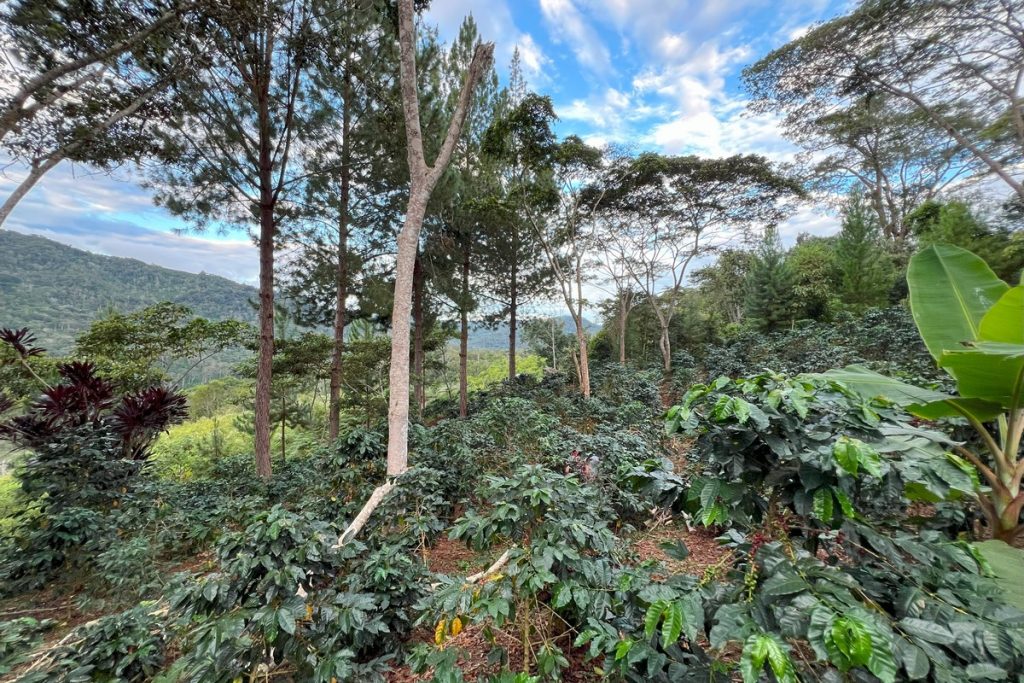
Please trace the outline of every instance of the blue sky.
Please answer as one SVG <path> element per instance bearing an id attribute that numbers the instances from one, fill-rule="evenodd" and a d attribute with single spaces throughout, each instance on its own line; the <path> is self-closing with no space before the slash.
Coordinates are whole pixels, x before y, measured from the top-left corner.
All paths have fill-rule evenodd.
<path id="1" fill-rule="evenodd" d="M 497 65 L 503 80 L 514 48 L 519 47 L 530 88 L 552 97 L 559 119 L 560 134 L 576 133 L 593 143 L 617 143 L 669 153 L 692 153 L 708 156 L 755 152 L 783 161 L 794 151 L 781 135 L 777 120 L 747 114 L 739 74 L 744 66 L 803 32 L 809 25 L 842 12 L 849 0 L 434 0 L 425 21 L 438 25 L 442 39 L 453 39 L 464 16 L 472 13 L 484 38 L 495 42 Z M 255 283 L 257 268 L 255 249 L 245 235 L 176 234 L 185 224 L 154 207 L 135 170 L 125 168 L 108 177 L 64 164 L 43 180 L 12 214 L 5 228 L 40 234 L 90 251 L 133 258 L 191 272 L 211 272 L 245 283 Z M 838 228 L 835 219 L 805 208 L 781 229 L 788 241 L 801 232 L 828 233 Z M 0 177 L 0 193 L 6 194 L 19 174 L 10 168 L 8 178 Z"/>

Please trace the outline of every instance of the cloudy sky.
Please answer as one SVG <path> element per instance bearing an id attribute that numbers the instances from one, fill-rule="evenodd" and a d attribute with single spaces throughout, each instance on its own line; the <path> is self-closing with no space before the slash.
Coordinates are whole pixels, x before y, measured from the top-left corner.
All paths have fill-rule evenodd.
<path id="1" fill-rule="evenodd" d="M 744 66 L 803 32 L 812 23 L 840 14 L 849 0 L 434 0 L 425 21 L 437 25 L 443 39 L 453 39 L 464 16 L 472 14 L 484 38 L 495 42 L 499 72 L 504 79 L 513 50 L 519 48 L 529 86 L 554 100 L 561 134 L 577 133 L 592 143 L 613 142 L 669 153 L 693 153 L 708 156 L 755 152 L 783 161 L 793 152 L 772 118 L 747 114 L 739 74 Z M 198 234 L 182 232 L 186 225 L 154 206 L 134 171 L 125 168 L 108 177 L 66 164 L 49 174 L 11 215 L 5 228 L 38 234 L 94 252 L 135 258 L 180 270 L 215 273 L 242 282 L 255 283 L 257 268 L 255 248 L 244 234 Z M 800 232 L 829 233 L 837 228 L 835 219 L 805 209 L 783 226 L 783 237 L 791 240 Z M 6 194 L 20 176 L 15 168 L 0 177 L 0 194 Z"/>

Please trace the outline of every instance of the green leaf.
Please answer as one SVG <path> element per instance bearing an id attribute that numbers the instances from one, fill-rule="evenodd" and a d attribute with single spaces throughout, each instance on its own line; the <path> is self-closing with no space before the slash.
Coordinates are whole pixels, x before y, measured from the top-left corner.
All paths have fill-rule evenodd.
<path id="1" fill-rule="evenodd" d="M 665 618 L 662 626 L 661 639 L 663 648 L 667 648 L 677 642 L 682 632 L 684 620 L 682 609 L 679 603 L 672 603 L 665 612 Z"/>
<path id="2" fill-rule="evenodd" d="M 833 622 L 830 635 L 832 641 L 836 647 L 846 658 L 850 666 L 863 666 L 868 662 L 872 652 L 872 641 L 871 636 L 865 626 L 855 619 L 848 617 L 840 617 Z"/>
<path id="3" fill-rule="evenodd" d="M 283 631 L 291 635 L 294 635 L 296 631 L 296 622 L 293 616 L 289 610 L 282 609 L 282 610 L 277 611 L 277 620 L 278 624 Z"/>
<path id="4" fill-rule="evenodd" d="M 981 399 L 998 404 L 1006 409 L 1017 409 L 1021 404 L 1021 391 L 1019 386 L 1024 375 L 1024 345 L 995 342 L 974 342 L 969 349 L 946 351 L 939 360 L 939 365 L 949 371 L 957 381 L 959 393 L 964 397 Z"/>
<path id="5" fill-rule="evenodd" d="M 996 540 L 988 540 L 974 545 L 988 564 L 996 582 L 1000 586 L 1007 602 L 1024 611 L 1024 583 L 1021 579 L 1024 575 L 1024 550 L 1012 547 L 1004 542 Z"/>
<path id="6" fill-rule="evenodd" d="M 982 340 L 1015 344 L 1024 344 L 1024 286 L 1017 286 L 1009 289 L 1002 296 L 986 313 L 980 323 L 978 338 Z"/>
<path id="7" fill-rule="evenodd" d="M 983 260 L 967 250 L 948 245 L 931 245 L 915 255 L 910 262 L 907 275 L 912 313 L 920 333 L 931 355 L 937 359 L 946 351 L 959 348 L 963 342 L 978 340 L 981 321 L 985 314 L 1009 289 L 1008 285 L 997 277 Z"/>
<path id="8" fill-rule="evenodd" d="M 820 488 L 815 491 L 813 498 L 812 510 L 815 517 L 827 523 L 831 522 L 834 516 L 833 497 L 831 491 L 827 488 Z"/>
<path id="9" fill-rule="evenodd" d="M 679 539 L 662 542 L 659 546 L 666 554 L 670 558 L 675 560 L 682 561 L 688 558 L 691 553 L 685 543 Z"/>
<path id="10" fill-rule="evenodd" d="M 787 576 L 783 574 L 777 574 L 766 580 L 762 588 L 763 594 L 767 597 L 778 597 L 800 593 L 808 588 L 807 582 L 802 578 L 798 576 Z"/>
<path id="11" fill-rule="evenodd" d="M 619 641 L 616 648 L 615 655 L 615 661 L 618 661 L 626 657 L 633 645 L 634 641 L 627 639 Z"/>
<path id="12" fill-rule="evenodd" d="M 968 681 L 978 681 L 982 680 L 991 681 L 1009 680 L 1008 672 L 1003 668 L 990 663 L 977 662 L 967 666 L 965 671 Z"/>
<path id="13" fill-rule="evenodd" d="M 855 476 L 858 472 L 858 468 L 860 459 L 857 445 L 849 437 L 841 436 L 833 446 L 832 453 L 840 467 L 848 473 Z"/>
<path id="14" fill-rule="evenodd" d="M 930 669 L 930 661 L 924 651 L 919 647 L 900 637 L 896 642 L 898 654 L 901 662 L 910 680 L 919 680 L 926 677 Z"/>
<path id="15" fill-rule="evenodd" d="M 770 639 L 764 635 L 750 635 L 745 642 L 741 657 L 740 667 L 743 683 L 757 683 L 767 657 L 767 643 Z"/>
<path id="16" fill-rule="evenodd" d="M 645 626 L 644 632 L 647 639 L 651 638 L 656 630 L 659 621 L 667 606 L 666 601 L 658 600 L 650 605 L 646 613 L 644 622 Z"/>
<path id="17" fill-rule="evenodd" d="M 910 635 L 928 643 L 933 643 L 943 645 L 950 645 L 954 643 L 956 639 L 952 632 L 947 628 L 937 623 L 920 619 L 907 617 L 898 622 L 901 629 Z"/>

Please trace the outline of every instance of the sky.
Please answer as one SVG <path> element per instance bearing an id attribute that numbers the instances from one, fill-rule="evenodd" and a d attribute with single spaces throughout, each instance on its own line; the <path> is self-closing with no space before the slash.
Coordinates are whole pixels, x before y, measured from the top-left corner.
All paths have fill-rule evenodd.
<path id="1" fill-rule="evenodd" d="M 434 0 L 423 20 L 438 27 L 442 39 L 453 40 L 464 17 L 472 15 L 483 38 L 495 42 L 496 67 L 504 81 L 514 49 L 519 50 L 529 88 L 552 98 L 559 119 L 557 130 L 560 135 L 577 134 L 593 144 L 613 143 L 670 154 L 726 155 L 755 152 L 781 162 L 791 157 L 795 150 L 782 136 L 777 119 L 748 113 L 739 73 L 765 53 L 802 34 L 811 24 L 841 14 L 850 0 Z M 254 246 L 245 234 L 195 234 L 185 223 L 154 206 L 137 170 L 125 167 L 108 176 L 65 163 L 47 175 L 10 216 L 5 228 L 37 234 L 93 252 L 129 257 L 183 271 L 215 273 L 246 284 L 255 284 L 258 265 Z M 792 242 L 799 233 L 827 234 L 838 230 L 837 219 L 806 206 L 779 229 L 785 242 Z M 0 175 L 0 196 L 5 196 L 21 176 L 14 167 Z"/>

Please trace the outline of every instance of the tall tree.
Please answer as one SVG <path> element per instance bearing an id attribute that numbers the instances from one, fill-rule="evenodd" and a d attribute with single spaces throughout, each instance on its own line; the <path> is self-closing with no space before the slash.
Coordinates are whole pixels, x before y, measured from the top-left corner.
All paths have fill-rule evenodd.
<path id="1" fill-rule="evenodd" d="M 776 222 L 786 215 L 793 200 L 804 192 L 797 182 L 777 172 L 765 158 L 755 155 L 738 155 L 723 159 L 705 159 L 693 156 L 669 157 L 647 153 L 620 162 L 620 168 L 609 175 L 604 203 L 606 209 L 624 216 L 613 236 L 621 260 L 653 309 L 661 329 L 659 344 L 665 373 L 671 372 L 671 325 L 678 308 L 689 266 L 700 256 L 715 250 L 759 224 Z"/>
<path id="2" fill-rule="evenodd" d="M 982 163 L 944 130 L 934 127 L 920 111 L 901 109 L 891 96 L 884 93 L 871 93 L 851 101 L 848 106 L 807 121 L 792 121 L 785 134 L 801 144 L 818 187 L 845 199 L 853 187 L 861 187 L 883 235 L 901 249 L 906 249 L 910 231 L 905 218 L 918 205 L 933 198 L 952 183 L 983 171 Z"/>
<path id="3" fill-rule="evenodd" d="M 753 262 L 745 284 L 746 294 L 746 316 L 759 330 L 774 330 L 792 322 L 795 308 L 793 297 L 793 275 L 786 258 L 786 254 L 776 228 L 772 226 L 766 230 L 755 252 Z"/>
<path id="4" fill-rule="evenodd" d="M 552 207 L 555 199 L 550 174 L 550 159 L 557 143 L 551 127 L 556 118 L 551 100 L 529 92 L 522 72 L 520 55 L 516 49 L 510 67 L 510 83 L 497 100 L 492 124 L 485 134 L 482 151 L 493 161 L 496 183 L 488 197 L 492 211 L 489 227 L 480 246 L 486 275 L 484 286 L 494 306 L 486 320 L 492 323 L 508 321 L 508 363 L 510 380 L 516 376 L 517 338 L 521 325 L 519 312 L 532 301 L 552 293 L 552 271 L 546 264 L 544 252 L 534 233 L 529 216 L 531 212 L 543 212 Z"/>
<path id="5" fill-rule="evenodd" d="M 850 107 L 854 100 L 882 93 L 902 112 L 918 111 L 931 126 L 948 134 L 960 146 L 974 155 L 985 171 L 999 177 L 1020 198 L 1024 199 L 1024 186 L 1012 169 L 1024 156 L 1024 93 L 1020 87 L 1024 64 L 1024 5 L 1006 0 L 863 0 L 851 13 L 812 28 L 805 35 L 776 50 L 743 72 L 757 111 L 784 112 L 790 129 L 809 124 L 823 115 Z"/>
<path id="6" fill-rule="evenodd" d="M 841 298 L 845 304 L 862 307 L 882 305 L 886 302 L 896 275 L 894 266 L 881 240 L 881 233 L 876 213 L 872 213 L 863 197 L 855 193 L 850 198 L 843 215 L 842 229 L 836 239 L 835 250 L 837 264 L 841 274 Z"/>
<path id="7" fill-rule="evenodd" d="M 473 100 L 474 90 L 490 65 L 493 53 L 493 44 L 485 43 L 476 46 L 444 138 L 433 164 L 428 164 L 425 156 L 417 82 L 414 10 L 412 0 L 398 0 L 400 79 L 410 177 L 409 197 L 403 227 L 398 237 L 398 250 L 395 266 L 396 279 L 392 318 L 392 351 L 389 378 L 389 390 L 387 475 L 394 477 L 406 471 L 408 456 L 410 318 L 414 270 L 421 228 L 431 193 L 450 162 Z"/>
<path id="8" fill-rule="evenodd" d="M 274 251 L 287 194 L 296 190 L 299 173 L 293 152 L 305 111 L 302 96 L 307 86 L 315 37 L 311 0 L 248 0 L 218 7 L 206 27 L 205 39 L 211 47 L 210 67 L 197 77 L 177 81 L 175 93 L 180 113 L 161 134 L 167 163 L 159 168 L 154 179 L 157 201 L 202 229 L 214 221 L 244 225 L 251 230 L 259 249 L 259 342 L 255 392 L 255 456 L 258 475 L 267 480 L 271 475 L 270 442 L 270 409 L 272 366 L 274 350 Z"/>

